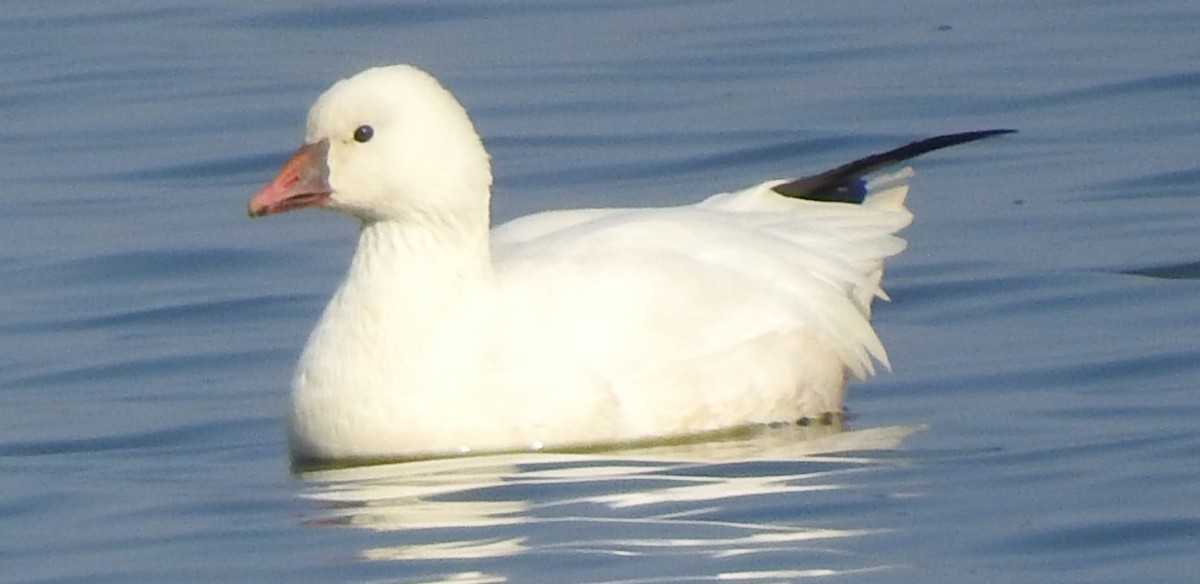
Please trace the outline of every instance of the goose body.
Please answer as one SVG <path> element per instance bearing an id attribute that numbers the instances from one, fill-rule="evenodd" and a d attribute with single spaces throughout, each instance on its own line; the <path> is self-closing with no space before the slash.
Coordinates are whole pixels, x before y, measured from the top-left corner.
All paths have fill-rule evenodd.
<path id="1" fill-rule="evenodd" d="M 309 114 L 305 145 L 249 204 L 253 217 L 311 206 L 340 211 L 360 220 L 360 238 L 346 277 L 322 315 L 297 365 L 288 415 L 289 444 L 294 461 L 399 459 L 471 452 L 572 447 L 692 434 L 754 424 L 790 421 L 841 413 L 847 381 L 869 376 L 887 356 L 870 323 L 871 301 L 878 296 L 884 260 L 905 248 L 895 234 L 912 220 L 904 205 L 908 169 L 864 183 L 859 177 L 924 152 L 1005 131 L 989 131 L 941 136 L 857 161 L 805 179 L 770 181 L 681 207 L 646 209 L 585 209 L 542 212 L 489 229 L 491 172 L 488 156 L 464 109 L 433 77 L 409 65 L 374 68 L 337 83 L 320 97 Z"/>

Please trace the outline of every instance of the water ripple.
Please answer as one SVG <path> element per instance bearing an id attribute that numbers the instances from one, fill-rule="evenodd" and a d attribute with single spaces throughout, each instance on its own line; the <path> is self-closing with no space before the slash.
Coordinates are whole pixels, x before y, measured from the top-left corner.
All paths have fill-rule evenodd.
<path id="1" fill-rule="evenodd" d="M 149 450 L 159 452 L 202 444 L 214 434 L 244 429 L 249 425 L 258 425 L 266 420 L 231 419 L 227 420 L 176 426 L 161 429 L 132 431 L 127 433 L 71 438 L 0 442 L 0 457 L 20 457 L 43 456 L 83 453 L 93 454 L 109 451 Z"/>
<path id="2" fill-rule="evenodd" d="M 880 531 L 869 527 L 833 527 L 819 520 L 808 526 L 800 515 L 782 518 L 777 514 L 783 501 L 816 505 L 819 494 L 837 500 L 839 491 L 853 487 L 857 475 L 879 468 L 869 457 L 819 455 L 831 452 L 894 447 L 913 428 L 883 428 L 805 439 L 803 430 L 787 427 L 730 440 L 637 449 L 604 455 L 524 454 L 447 459 L 306 473 L 307 497 L 325 504 L 307 524 L 316 527 L 342 526 L 396 535 L 380 539 L 358 554 L 363 561 L 422 561 L 435 570 L 442 560 L 465 562 L 501 559 L 519 572 L 511 577 L 525 581 L 519 573 L 550 558 L 622 558 L 627 562 L 668 557 L 684 562 L 673 578 L 655 578 L 655 582 L 685 582 L 702 574 L 723 579 L 785 579 L 801 574 L 829 576 L 888 568 L 884 564 L 838 549 L 838 541 L 868 537 Z M 634 583 L 646 579 L 606 571 L 603 582 Z M 761 522 L 746 521 L 759 506 L 776 511 L 759 515 Z"/>
<path id="3" fill-rule="evenodd" d="M 1133 269 L 1123 272 L 1127 274 L 1162 279 L 1184 279 L 1191 280 L 1200 279 L 1200 261 L 1166 265 L 1137 269 Z"/>

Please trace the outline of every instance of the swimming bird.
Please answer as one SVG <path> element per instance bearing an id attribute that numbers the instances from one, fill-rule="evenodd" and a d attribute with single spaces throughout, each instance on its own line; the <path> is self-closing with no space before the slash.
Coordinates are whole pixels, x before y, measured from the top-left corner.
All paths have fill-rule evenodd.
<path id="1" fill-rule="evenodd" d="M 910 169 L 864 181 L 864 176 L 936 149 L 1011 131 L 989 130 L 937 136 L 795 180 L 773 180 L 678 207 L 572 209 L 538 213 L 490 228 L 490 158 L 465 109 L 434 77 L 410 65 L 375 67 L 338 82 L 319 97 L 308 114 L 305 143 L 248 205 L 253 217 L 312 207 L 338 211 L 359 220 L 360 236 L 347 273 L 312 333 L 296 367 L 286 423 L 293 462 L 372 461 L 526 449 L 558 449 L 682 436 L 759 424 L 796 421 L 840 415 L 848 380 L 868 377 L 888 357 L 870 322 L 873 298 L 887 298 L 880 286 L 884 260 L 906 247 L 895 234 L 912 220 L 904 203 Z"/>

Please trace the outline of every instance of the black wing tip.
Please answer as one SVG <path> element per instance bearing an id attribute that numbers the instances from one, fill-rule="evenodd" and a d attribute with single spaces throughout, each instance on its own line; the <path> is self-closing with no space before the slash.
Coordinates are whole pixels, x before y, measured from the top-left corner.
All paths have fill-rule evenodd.
<path id="1" fill-rule="evenodd" d="M 971 131 L 958 133 L 939 135 L 919 141 L 913 144 L 934 143 L 942 143 L 930 150 L 938 149 L 954 145 L 966 143 L 995 136 L 1017 133 L 1017 129 L 1005 128 L 1000 129 L 994 129 Z"/>
<path id="2" fill-rule="evenodd" d="M 900 163 L 929 152 L 994 136 L 1016 133 L 1016 129 L 1002 128 L 939 135 L 913 142 L 891 150 L 862 158 L 816 175 L 809 176 L 774 187 L 773 191 L 785 197 L 823 202 L 835 202 L 859 204 L 865 200 L 866 192 L 863 176 Z"/>
<path id="3" fill-rule="evenodd" d="M 956 134 L 950 134 L 952 135 L 971 136 L 975 136 L 975 139 L 983 138 L 991 136 L 1009 134 L 1018 132 L 1018 130 L 1009 128 L 1002 128 L 1000 129 L 993 129 L 973 131 Z"/>
<path id="4" fill-rule="evenodd" d="M 995 136 L 1015 133 L 1016 129 L 990 129 L 938 135 L 909 143 L 902 146 L 882 153 L 874 154 L 838 167 L 824 174 L 842 176 L 867 174 L 905 161 L 930 152 Z"/>

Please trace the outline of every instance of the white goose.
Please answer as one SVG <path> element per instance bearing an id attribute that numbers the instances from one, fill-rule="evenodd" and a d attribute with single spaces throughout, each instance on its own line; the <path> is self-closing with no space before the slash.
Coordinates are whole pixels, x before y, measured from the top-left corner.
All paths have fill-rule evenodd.
<path id="1" fill-rule="evenodd" d="M 848 378 L 864 378 L 888 358 L 869 321 L 871 300 L 885 295 L 879 287 L 884 259 L 903 250 L 905 243 L 893 235 L 912 220 L 904 205 L 909 169 L 866 184 L 860 176 L 931 150 L 1009 131 L 995 130 L 938 136 L 796 181 L 771 181 L 679 208 L 566 210 L 534 214 L 489 230 L 490 168 L 488 155 L 465 110 L 433 77 L 411 65 L 373 68 L 337 83 L 317 100 L 308 115 L 306 143 L 248 206 L 252 217 L 317 206 L 358 218 L 362 233 L 347 275 L 322 316 L 297 366 L 287 423 L 293 461 L 371 461 L 489 451 L 573 447 L 684 435 L 748 425 L 840 415 Z"/>

